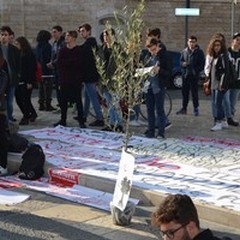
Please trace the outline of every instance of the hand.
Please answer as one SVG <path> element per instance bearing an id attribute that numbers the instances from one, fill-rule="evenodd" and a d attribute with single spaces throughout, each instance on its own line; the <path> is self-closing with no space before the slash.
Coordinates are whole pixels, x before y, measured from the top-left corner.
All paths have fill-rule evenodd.
<path id="1" fill-rule="evenodd" d="M 189 64 L 187 62 L 183 62 L 182 65 L 183 67 L 187 67 Z"/>
<path id="2" fill-rule="evenodd" d="M 50 62 L 46 64 L 47 67 L 51 69 L 54 69 L 54 67 L 52 63 L 53 62 Z"/>
<path id="3" fill-rule="evenodd" d="M 30 89 L 32 89 L 32 84 L 29 84 L 28 82 L 27 87 L 28 91 Z"/>

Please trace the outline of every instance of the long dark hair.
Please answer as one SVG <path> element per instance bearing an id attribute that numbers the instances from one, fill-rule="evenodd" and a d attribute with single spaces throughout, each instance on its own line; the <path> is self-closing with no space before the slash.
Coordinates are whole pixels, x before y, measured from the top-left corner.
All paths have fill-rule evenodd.
<path id="1" fill-rule="evenodd" d="M 36 38 L 37 42 L 41 43 L 39 42 L 48 42 L 51 38 L 51 33 L 49 31 L 45 30 L 41 30 L 41 32 L 40 30 L 37 36 L 37 40 Z"/>
<path id="2" fill-rule="evenodd" d="M 31 47 L 30 44 L 26 38 L 22 36 L 19 37 L 15 40 L 19 43 L 20 47 L 20 51 L 24 54 L 25 54 L 30 51 L 31 51 Z"/>

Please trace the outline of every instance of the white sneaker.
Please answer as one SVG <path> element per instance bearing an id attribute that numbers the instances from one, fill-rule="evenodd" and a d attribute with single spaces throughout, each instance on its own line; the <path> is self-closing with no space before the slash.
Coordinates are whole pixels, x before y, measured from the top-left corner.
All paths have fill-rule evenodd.
<path id="1" fill-rule="evenodd" d="M 221 122 L 222 128 L 229 128 L 229 126 L 226 120 Z"/>
<path id="2" fill-rule="evenodd" d="M 219 122 L 215 123 L 215 124 L 211 129 L 211 131 L 217 131 L 222 130 L 222 123 L 220 122 Z"/>
<path id="3" fill-rule="evenodd" d="M 7 168 L 2 168 L 4 167 L 0 166 L 0 176 L 2 176 L 7 175 L 8 171 L 7 172 Z"/>
<path id="4" fill-rule="evenodd" d="M 138 121 L 134 120 L 133 120 L 129 122 L 129 125 L 132 126 L 140 126 L 140 123 Z"/>
<path id="5" fill-rule="evenodd" d="M 137 122 L 141 125 L 146 126 L 147 125 L 147 121 L 144 121 L 140 119 L 138 119 Z"/>

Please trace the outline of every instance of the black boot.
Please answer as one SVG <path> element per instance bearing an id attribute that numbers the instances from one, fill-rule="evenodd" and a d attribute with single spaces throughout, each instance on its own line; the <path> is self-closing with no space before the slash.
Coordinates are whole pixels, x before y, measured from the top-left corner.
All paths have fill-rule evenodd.
<path id="1" fill-rule="evenodd" d="M 39 104 L 39 111 L 44 111 L 45 109 L 45 108 L 44 104 Z"/>
<path id="2" fill-rule="evenodd" d="M 46 109 L 44 110 L 49 111 L 53 111 L 57 109 L 55 108 L 51 105 L 51 104 L 47 104 Z"/>

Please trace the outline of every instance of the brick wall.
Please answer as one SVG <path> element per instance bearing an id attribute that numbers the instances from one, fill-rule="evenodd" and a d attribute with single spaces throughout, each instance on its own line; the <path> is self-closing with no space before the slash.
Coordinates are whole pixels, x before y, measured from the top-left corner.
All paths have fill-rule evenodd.
<path id="1" fill-rule="evenodd" d="M 122 7 L 126 4 L 133 9 L 139 0 L 50 0 L 0 0 L 0 20 L 1 25 L 6 24 L 10 25 L 16 33 L 16 36 L 25 35 L 34 46 L 36 36 L 39 30 L 44 29 L 51 30 L 52 25 L 59 24 L 66 30 L 76 29 L 82 22 L 89 22 L 93 27 L 93 35 L 98 37 L 103 26 L 99 25 L 99 20 L 106 18 L 111 19 L 116 8 L 121 13 Z M 217 0 L 213 1 L 207 0 L 191 0 L 191 7 L 200 8 L 200 17 L 188 17 L 188 35 L 197 35 L 200 46 L 205 50 L 211 35 L 216 32 L 221 32 L 225 34 L 229 44 L 231 39 L 231 0 Z M 162 39 L 170 50 L 181 50 L 185 45 L 185 17 L 175 16 L 175 7 L 185 7 L 186 0 L 146 0 L 146 4 L 144 16 L 145 25 L 145 29 L 149 27 L 160 27 L 162 31 Z M 240 2 L 235 8 L 234 32 L 240 31 L 239 24 Z"/>

